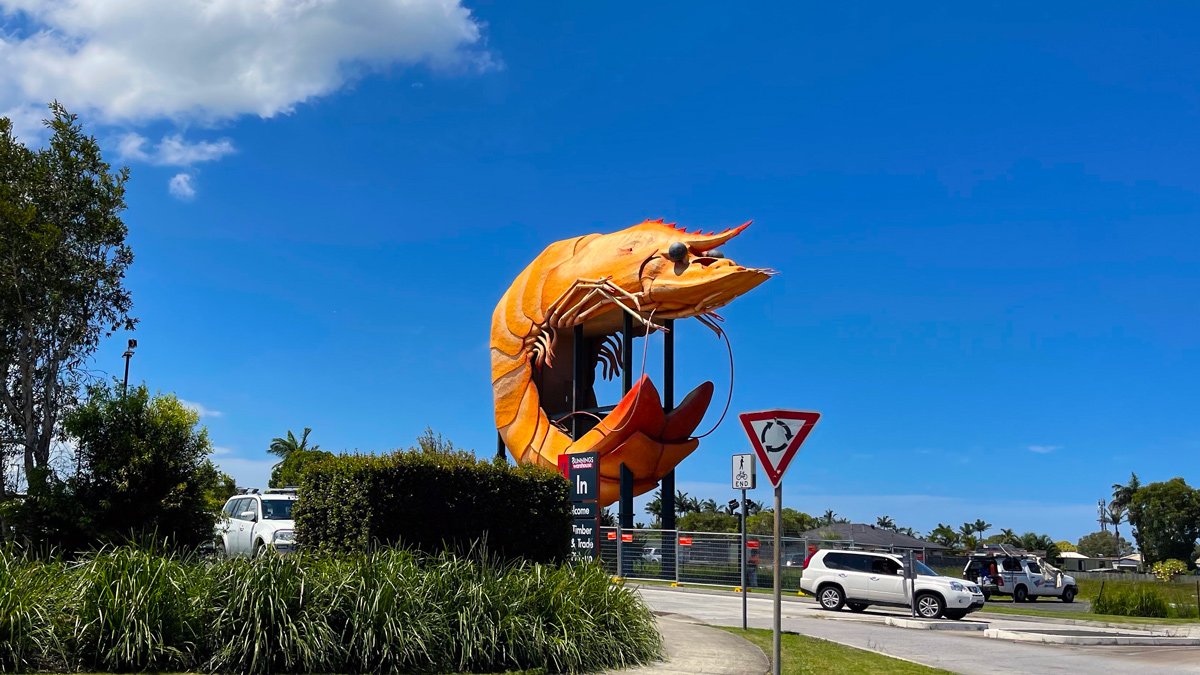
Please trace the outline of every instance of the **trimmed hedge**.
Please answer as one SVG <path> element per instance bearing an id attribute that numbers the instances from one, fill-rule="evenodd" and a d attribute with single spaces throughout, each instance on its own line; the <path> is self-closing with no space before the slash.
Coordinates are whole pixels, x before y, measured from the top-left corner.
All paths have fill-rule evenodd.
<path id="1" fill-rule="evenodd" d="M 430 553 L 447 549 L 462 551 L 481 545 L 491 554 L 506 559 L 524 559 L 536 562 L 560 562 L 568 557 L 571 519 L 567 483 L 556 471 L 541 467 L 478 460 L 471 453 L 406 451 L 384 456 L 364 455 L 342 455 L 310 466 L 304 473 L 295 514 L 297 543 L 304 549 L 322 551 L 361 551 L 377 545 L 400 545 Z"/>

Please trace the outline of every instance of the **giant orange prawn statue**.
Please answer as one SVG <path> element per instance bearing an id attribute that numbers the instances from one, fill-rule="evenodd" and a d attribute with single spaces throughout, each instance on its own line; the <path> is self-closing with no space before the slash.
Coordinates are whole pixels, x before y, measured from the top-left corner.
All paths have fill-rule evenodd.
<path id="1" fill-rule="evenodd" d="M 595 450 L 600 458 L 599 504 L 608 506 L 619 498 L 619 467 L 623 462 L 634 476 L 633 494 L 648 492 L 699 445 L 693 435 L 710 403 L 714 385 L 706 381 L 686 396 L 675 410 L 666 414 L 654 385 L 644 374 L 616 407 L 591 430 L 575 441 L 549 418 L 546 409 L 568 410 L 572 391 L 574 327 L 581 325 L 590 346 L 586 371 L 593 380 L 597 363 L 609 378 L 620 369 L 618 333 L 622 330 L 623 313 L 631 314 L 639 332 L 665 329 L 654 321 L 694 317 L 720 334 L 716 310 L 765 281 L 774 271 L 743 267 L 724 257 L 717 248 L 747 228 L 749 223 L 717 233 L 690 233 L 660 220 L 644 222 L 611 234 L 591 234 L 552 243 L 526 267 L 504 294 L 494 312 L 491 330 L 491 356 L 496 425 L 503 443 L 517 461 L 556 467 L 560 454 Z M 580 408 L 596 406 L 593 391 Z"/>

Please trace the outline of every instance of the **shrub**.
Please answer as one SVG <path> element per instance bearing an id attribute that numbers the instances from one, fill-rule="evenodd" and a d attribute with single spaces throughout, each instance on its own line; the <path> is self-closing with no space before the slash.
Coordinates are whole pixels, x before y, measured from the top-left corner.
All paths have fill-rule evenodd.
<path id="1" fill-rule="evenodd" d="M 1100 594 L 1092 603 L 1092 611 L 1097 614 L 1144 617 L 1164 618 L 1171 615 L 1170 605 L 1162 593 L 1155 588 L 1141 585 L 1131 588 L 1114 588 Z"/>
<path id="2" fill-rule="evenodd" d="M 1161 581 L 1168 582 L 1176 577 L 1185 573 L 1189 570 L 1186 563 L 1177 559 L 1169 559 L 1154 563 L 1152 567 L 1152 573 Z"/>
<path id="3" fill-rule="evenodd" d="M 399 544 L 432 553 L 448 547 L 464 551 L 483 541 L 488 550 L 505 558 L 521 558 L 541 562 L 563 561 L 569 552 L 570 516 L 567 484 L 556 471 L 541 467 L 476 460 L 470 453 L 407 451 L 385 456 L 343 455 L 312 465 L 305 471 L 295 515 L 297 540 L 302 547 L 322 551 L 362 551 L 375 544 Z"/>

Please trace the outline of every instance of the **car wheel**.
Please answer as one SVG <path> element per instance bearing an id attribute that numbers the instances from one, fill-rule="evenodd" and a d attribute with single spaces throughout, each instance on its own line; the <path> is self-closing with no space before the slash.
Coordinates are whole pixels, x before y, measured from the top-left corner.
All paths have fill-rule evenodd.
<path id="1" fill-rule="evenodd" d="M 947 610 L 942 614 L 945 618 L 953 620 L 960 620 L 964 618 L 967 614 L 967 612 L 963 610 Z"/>
<path id="2" fill-rule="evenodd" d="M 1075 597 L 1076 593 L 1075 589 L 1072 587 L 1068 587 L 1063 590 L 1061 598 L 1062 602 L 1067 603 L 1072 603 Z"/>
<path id="3" fill-rule="evenodd" d="M 918 595 L 916 600 L 917 608 L 917 613 L 921 618 L 931 619 L 940 617 L 945 609 L 943 601 L 938 596 L 931 593 L 923 593 Z"/>
<path id="4" fill-rule="evenodd" d="M 1028 595 L 1026 587 L 1022 585 L 1018 585 L 1014 590 L 1013 595 L 1013 601 L 1016 603 L 1021 603 L 1026 602 L 1029 596 Z"/>
<path id="5" fill-rule="evenodd" d="M 869 604 L 860 602 L 848 602 L 847 607 L 853 612 L 862 612 L 869 607 Z"/>
<path id="6" fill-rule="evenodd" d="M 228 554 L 225 546 L 224 541 L 218 541 L 216 545 L 216 555 L 217 559 L 222 560 L 228 558 Z"/>
<path id="7" fill-rule="evenodd" d="M 836 611 L 841 609 L 845 603 L 845 600 L 841 589 L 835 585 L 828 585 L 819 590 L 818 595 L 818 600 L 821 607 L 826 610 L 832 611 Z"/>
<path id="8" fill-rule="evenodd" d="M 256 543 L 253 552 L 253 557 L 258 558 L 263 557 L 266 551 L 266 548 L 263 542 L 261 540 Z"/>

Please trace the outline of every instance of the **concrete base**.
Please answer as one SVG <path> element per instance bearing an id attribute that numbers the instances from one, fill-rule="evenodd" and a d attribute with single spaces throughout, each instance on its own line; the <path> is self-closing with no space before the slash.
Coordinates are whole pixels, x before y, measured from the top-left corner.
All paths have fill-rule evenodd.
<path id="1" fill-rule="evenodd" d="M 911 629 L 958 631 L 984 631 L 988 624 L 971 621 L 953 620 L 937 620 L 890 616 L 885 619 L 886 625 Z"/>
<path id="2" fill-rule="evenodd" d="M 994 629 L 988 629 L 983 632 L 986 637 L 1013 641 L 1084 646 L 1083 645 L 1176 646 L 1200 646 L 1200 639 L 1188 637 L 1174 637 L 1148 634 L 1126 633 L 1111 631 L 1086 631 L 1080 630 L 1046 631 Z"/>

